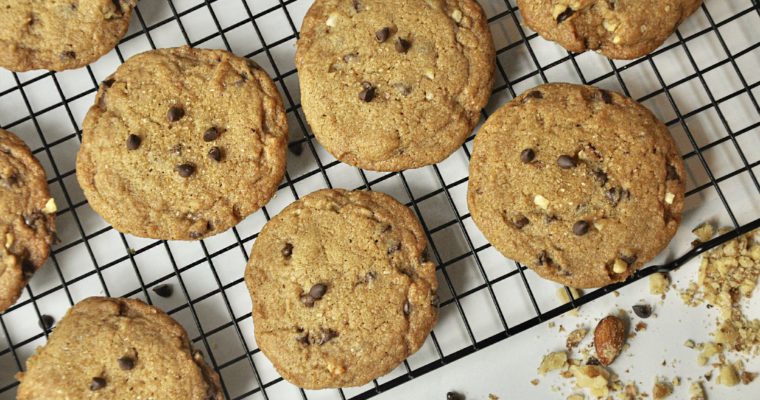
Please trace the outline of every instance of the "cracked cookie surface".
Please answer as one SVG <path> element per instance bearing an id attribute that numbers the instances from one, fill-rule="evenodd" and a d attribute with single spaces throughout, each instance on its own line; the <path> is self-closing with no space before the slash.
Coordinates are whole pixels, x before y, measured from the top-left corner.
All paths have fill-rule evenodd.
<path id="1" fill-rule="evenodd" d="M 526 24 L 546 39 L 556 42 L 569 51 L 578 53 L 590 50 L 596 50 L 612 59 L 634 59 L 648 54 L 664 43 L 667 38 L 674 32 L 678 25 L 698 9 L 702 0 L 516 0 Z"/>
<path id="2" fill-rule="evenodd" d="M 95 61 L 114 48 L 127 31 L 132 11 L 138 0 L 0 0 L 0 66 L 10 70 L 20 72 L 35 69 L 46 69 L 58 71 L 82 67 Z"/>
<path id="3" fill-rule="evenodd" d="M 264 205 L 275 192 L 284 175 L 286 159 L 287 123 L 281 99 L 274 84 L 264 71 L 253 63 L 225 51 L 184 48 L 152 50 L 131 58 L 100 86 L 94 106 L 89 110 L 84 123 L 83 140 L 77 159 L 77 177 L 92 208 L 118 230 L 139 236 L 168 240 L 196 240 L 225 231 Z"/>
<path id="4" fill-rule="evenodd" d="M 437 319 L 437 282 L 434 265 L 423 258 L 427 243 L 424 232 L 411 211 L 391 197 L 382 193 L 338 190 L 322 190 L 304 197 L 287 207 L 267 224 L 254 244 L 245 275 L 245 279 L 252 296 L 256 340 L 261 349 L 285 379 L 301 387 L 312 389 L 331 387 L 360 386 L 390 371 L 422 345 Z"/>
<path id="5" fill-rule="evenodd" d="M 45 171 L 21 139 L 7 131 L 0 129 L 0 312 L 4 311 L 18 299 L 24 286 L 35 271 L 42 267 L 49 254 L 51 245 L 55 237 L 55 218 L 56 204 L 49 194 Z"/>
<path id="6" fill-rule="evenodd" d="M 468 203 L 473 219 L 489 241 L 504 255 L 531 268 L 543 277 L 574 287 L 597 287 L 624 280 L 660 252 L 674 235 L 680 222 L 684 198 L 684 166 L 675 144 L 666 127 L 648 110 L 633 100 L 616 93 L 587 86 L 567 84 L 546 84 L 527 91 L 492 114 L 476 136 L 471 162 Z"/>
<path id="7" fill-rule="evenodd" d="M 17 400 L 68 399 L 138 399 L 223 400 L 223 396 L 218 375 L 206 365 L 200 352 L 193 350 L 184 328 L 162 311 L 135 299 L 92 297 L 82 301 L 71 308 L 50 335 L 47 344 L 39 349 L 27 360 L 26 371 L 17 375 L 20 382 Z"/>
<path id="8" fill-rule="evenodd" d="M 460 147 L 475 126 L 490 95 L 493 82 L 495 52 L 485 14 L 475 0 L 316 0 L 305 17 L 296 54 L 304 113 L 319 142 L 338 159 L 353 166 L 379 171 L 396 171 L 428 165 L 443 160 Z"/>

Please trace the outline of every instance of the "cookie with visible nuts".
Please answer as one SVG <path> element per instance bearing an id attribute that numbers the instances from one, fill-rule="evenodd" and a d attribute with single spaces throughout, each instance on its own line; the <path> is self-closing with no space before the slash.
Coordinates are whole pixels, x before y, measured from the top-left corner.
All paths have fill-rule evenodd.
<path id="1" fill-rule="evenodd" d="M 546 84 L 527 91 L 491 115 L 476 136 L 470 166 L 468 204 L 474 221 L 490 242 L 503 254 L 531 268 L 544 277 L 577 288 L 597 287 L 624 280 L 660 252 L 674 235 L 680 222 L 683 205 L 685 170 L 675 144 L 666 127 L 645 108 L 633 100 L 616 93 L 588 86 L 568 84 Z M 528 149 L 533 157 L 523 157 Z"/>
<path id="2" fill-rule="evenodd" d="M 680 24 L 700 7 L 702 0 L 615 0 L 516 0 L 526 25 L 546 39 L 556 42 L 569 51 L 578 53 L 593 49 L 613 59 L 634 59 L 648 54 L 664 43 Z"/>
<path id="3" fill-rule="evenodd" d="M 169 240 L 195 240 L 223 232 L 263 206 L 275 192 L 284 175 L 288 132 L 284 108 L 276 87 L 264 71 L 252 62 L 225 51 L 184 47 L 150 51 L 131 58 L 100 86 L 94 106 L 89 110 L 84 123 L 83 142 L 77 158 L 77 178 L 92 208 L 118 230 L 138 236 Z"/>
<path id="4" fill-rule="evenodd" d="M 377 171 L 396 171 L 433 164 L 443 160 L 460 147 L 480 119 L 480 113 L 490 96 L 493 83 L 495 52 L 486 16 L 476 0 L 316 0 L 304 18 L 296 55 L 304 114 L 319 142 L 338 159 L 354 166 Z"/>
<path id="5" fill-rule="evenodd" d="M 105 398 L 208 400 L 220 400 L 224 398 L 217 373 L 207 366 L 201 353 L 193 350 L 185 330 L 164 312 L 139 300 L 92 297 L 82 301 L 71 308 L 50 335 L 47 344 L 37 349 L 27 362 L 25 371 L 16 375 L 20 382 L 17 400 L 77 399 Z"/>
<path id="6" fill-rule="evenodd" d="M 42 266 L 49 255 L 51 245 L 55 237 L 55 215 L 57 207 L 49 192 L 45 171 L 22 140 L 10 132 L 0 129 L 0 314 L 18 300 L 24 286 L 34 273 Z"/>
<path id="7" fill-rule="evenodd" d="M 419 349 L 429 334 L 437 318 L 437 282 L 434 264 L 425 259 L 426 239 L 423 229 L 410 210 L 388 195 L 374 192 L 335 190 L 321 190 L 296 201 L 267 223 L 254 244 L 244 278 L 252 296 L 256 343 L 284 378 L 300 387 L 311 389 L 362 385 L 389 372 L 410 355 Z"/>
<path id="8" fill-rule="evenodd" d="M 0 66 L 16 72 L 21 72 L 36 69 L 46 69 L 58 71 L 82 67 L 95 61 L 113 49 L 127 31 L 133 9 L 138 0 L 71 0 L 49 1 L 21 0 L 0 0 L 0 61 Z"/>

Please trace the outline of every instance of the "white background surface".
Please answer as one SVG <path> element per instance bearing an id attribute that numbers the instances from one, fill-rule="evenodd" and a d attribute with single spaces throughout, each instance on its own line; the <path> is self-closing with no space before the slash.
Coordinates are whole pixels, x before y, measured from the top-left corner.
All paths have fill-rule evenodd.
<path id="1" fill-rule="evenodd" d="M 34 72 L 15 75 L 0 69 L 0 125 L 20 135 L 37 154 L 51 179 L 51 190 L 59 205 L 58 232 L 61 239 L 49 264 L 36 274 L 18 305 L 0 318 L 0 389 L 12 383 L 17 367 L 9 344 L 22 362 L 46 339 L 37 325 L 37 311 L 60 318 L 71 303 L 93 295 L 129 295 L 153 302 L 183 324 L 198 347 L 217 365 L 230 396 L 236 398 L 256 389 L 256 373 L 267 383 L 278 379 L 270 363 L 255 348 L 249 298 L 241 278 L 253 237 L 267 220 L 263 210 L 243 221 L 236 229 L 201 242 L 160 242 L 119 235 L 94 213 L 85 202 L 74 176 L 74 163 L 83 117 L 92 103 L 96 83 L 112 73 L 123 59 L 151 48 L 192 44 L 197 47 L 225 48 L 225 41 L 236 54 L 251 57 L 277 78 L 289 113 L 291 141 L 302 140 L 310 134 L 302 129 L 298 85 L 293 63 L 295 39 L 288 14 L 297 28 L 311 0 L 219 0 L 208 3 L 198 0 L 142 0 L 126 39 L 116 49 L 88 68 L 53 74 Z M 756 175 L 760 173 L 760 115 L 755 105 L 760 93 L 760 14 L 748 0 L 710 0 L 678 30 L 686 45 L 671 37 L 664 52 L 639 62 L 611 62 L 591 52 L 570 59 L 564 50 L 535 36 L 525 44 L 515 18 L 503 0 L 482 0 L 499 54 L 495 92 L 487 108 L 487 114 L 520 92 L 544 81 L 590 82 L 610 90 L 627 91 L 666 121 L 683 155 L 695 151 L 687 133 L 693 137 L 740 225 L 760 217 L 760 197 L 737 150 L 738 144 Z M 560 305 L 554 294 L 558 285 L 540 279 L 530 271 L 513 275 L 516 266 L 490 247 L 470 219 L 466 206 L 467 155 L 462 149 L 437 166 L 395 174 L 363 173 L 336 161 L 312 139 L 300 157 L 289 153 L 288 182 L 265 209 L 272 216 L 296 198 L 328 185 L 354 189 L 369 181 L 371 189 L 387 192 L 404 203 L 416 203 L 421 221 L 431 232 L 435 259 L 444 266 L 439 294 L 444 303 L 434 334 L 443 354 L 449 354 L 504 330 L 503 320 L 510 327 L 537 316 L 526 290 L 528 283 L 542 312 Z M 529 384 L 544 353 L 563 348 L 566 335 L 556 332 L 560 323 L 570 330 L 579 322 L 591 328 L 598 318 L 641 300 L 654 302 L 640 282 L 583 308 L 579 318 L 558 318 L 555 329 L 543 324 L 388 392 L 379 398 L 443 399 L 447 390 L 458 389 L 473 399 L 485 399 L 490 392 L 504 399 L 565 398 L 570 390 L 551 391 L 552 379 L 542 378 L 538 388 Z M 681 346 L 686 337 L 702 342 L 711 329 L 709 312 L 685 308 L 672 292 L 648 322 L 650 327 L 631 342 L 631 349 L 613 367 L 625 380 L 638 379 L 642 390 L 650 391 L 654 375 L 679 376 L 685 381 L 676 398 L 685 398 L 686 378 L 704 374 L 705 368 L 693 368 L 696 353 Z M 687 199 L 683 226 L 669 248 L 653 264 L 660 263 L 688 251 L 692 227 L 707 218 L 719 225 L 731 225 L 731 220 L 698 157 L 687 157 L 687 190 L 703 188 Z M 753 385 L 721 392 L 708 386 L 713 399 L 752 399 L 760 397 L 760 382 Z M 431 339 L 407 363 L 412 370 L 440 358 Z M 283 381 L 266 387 L 270 399 L 302 398 L 297 389 Z M 161 283 L 173 283 L 177 291 L 169 300 L 138 290 L 142 283 L 149 288 Z M 308 392 L 308 399 L 340 399 L 336 390 Z M 451 284 L 474 336 L 469 338 L 464 318 L 452 302 Z M 676 275 L 683 280 L 696 275 L 693 262 Z M 369 385 L 344 391 L 346 398 L 373 387 Z M 379 383 L 407 372 L 403 365 Z M 0 399 L 14 398 L 12 389 L 0 393 Z M 735 60 L 733 64 L 720 42 L 721 37 Z M 496 281 L 491 288 L 496 305 L 484 283 Z M 760 309 L 755 302 L 750 311 L 757 317 Z M 729 131 L 735 134 L 736 145 L 727 139 Z M 149 36 L 142 33 L 142 23 L 149 28 Z M 248 397 L 264 398 L 259 392 Z"/>

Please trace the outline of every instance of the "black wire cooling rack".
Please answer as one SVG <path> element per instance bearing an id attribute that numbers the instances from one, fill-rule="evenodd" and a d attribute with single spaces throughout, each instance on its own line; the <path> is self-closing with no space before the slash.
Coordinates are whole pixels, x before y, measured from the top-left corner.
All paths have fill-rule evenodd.
<path id="1" fill-rule="evenodd" d="M 61 242 L 55 245 L 49 262 L 32 280 L 21 300 L 0 317 L 0 399 L 15 398 L 16 374 L 37 346 L 44 344 L 50 331 L 37 324 L 47 314 L 59 319 L 70 305 L 90 295 L 137 297 L 163 308 L 187 328 L 195 346 L 203 350 L 209 363 L 220 373 L 226 398 L 301 399 L 316 398 L 364 399 L 393 388 L 534 326 L 654 272 L 673 269 L 706 250 L 760 226 L 760 188 L 756 174 L 760 161 L 760 109 L 756 95 L 760 82 L 760 6 L 756 0 L 708 1 L 665 45 L 649 56 L 630 62 L 614 62 L 593 54 L 568 54 L 522 27 L 518 9 L 508 0 L 482 0 L 497 46 L 497 79 L 489 112 L 534 84 L 566 79 L 622 91 L 650 107 L 665 121 L 678 142 L 688 169 L 686 209 L 707 209 L 732 230 L 692 249 L 685 234 L 656 265 L 639 271 L 629 282 L 597 290 L 580 297 L 562 305 L 546 299 L 546 283 L 520 265 L 500 258 L 474 227 L 464 202 L 472 137 L 448 160 L 436 166 L 398 173 L 380 174 L 353 169 L 335 160 L 318 145 L 306 124 L 300 108 L 297 75 L 292 59 L 298 26 L 311 0 L 143 0 L 137 7 L 131 29 L 114 52 L 84 69 L 59 73 L 42 72 L 15 74 L 0 70 L 0 125 L 24 138 L 49 172 L 51 189 L 58 202 L 58 229 Z M 118 233 L 91 212 L 76 182 L 73 160 L 81 138 L 81 123 L 99 85 L 126 57 L 148 49 L 181 45 L 224 48 L 257 61 L 272 75 L 283 96 L 292 130 L 288 172 L 273 202 L 229 232 L 204 241 L 188 243 L 145 240 Z M 263 224 L 286 204 L 320 187 L 383 190 L 406 202 L 420 218 L 431 245 L 431 254 L 439 266 L 441 309 L 440 322 L 422 349 L 389 375 L 360 388 L 315 392 L 303 391 L 282 380 L 254 344 L 248 295 L 241 275 L 251 246 Z M 151 289 L 169 282 L 179 289 L 169 299 L 158 296 Z"/>

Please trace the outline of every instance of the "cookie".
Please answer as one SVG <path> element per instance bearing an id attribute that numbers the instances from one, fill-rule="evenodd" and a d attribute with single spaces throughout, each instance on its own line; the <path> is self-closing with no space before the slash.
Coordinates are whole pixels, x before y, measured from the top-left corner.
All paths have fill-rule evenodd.
<path id="1" fill-rule="evenodd" d="M 223 400 L 223 396 L 218 375 L 206 365 L 202 353 L 193 350 L 184 329 L 164 312 L 141 301 L 130 299 L 91 297 L 80 302 L 70 309 L 51 334 L 46 345 L 37 349 L 26 362 L 26 372 L 16 374 L 19 382 L 17 400 L 68 399 L 132 399 Z"/>
<path id="2" fill-rule="evenodd" d="M 526 25 L 546 39 L 556 42 L 569 51 L 578 53 L 593 49 L 613 59 L 634 59 L 648 54 L 664 43 L 677 27 L 682 22 L 700 7 L 702 0 L 615 0 L 516 0 Z"/>
<path id="3" fill-rule="evenodd" d="M 23 141 L 10 132 L 0 129 L 0 313 L 4 311 L 18 299 L 24 286 L 35 271 L 42 267 L 49 255 L 51 245 L 55 237 L 55 214 L 57 210 L 55 202 L 49 194 L 45 171 Z"/>
<path id="4" fill-rule="evenodd" d="M 470 167 L 468 205 L 474 221 L 485 236 L 502 254 L 531 268 L 543 277 L 576 288 L 597 287 L 624 280 L 667 246 L 679 226 L 683 206 L 685 170 L 677 148 L 666 127 L 645 107 L 622 95 L 588 86 L 568 84 L 546 84 L 527 91 L 492 114 L 476 136 Z"/>
<path id="5" fill-rule="evenodd" d="M 77 68 L 90 64 L 113 49 L 127 31 L 132 11 L 138 0 L 64 0 L 50 1 L 28 0 L 0 0 L 0 66 L 18 72 L 36 69 L 46 69 L 58 71 Z"/>
<path id="6" fill-rule="evenodd" d="M 486 17 L 478 2 L 470 0 L 316 0 L 305 16 L 297 46 L 296 62 L 299 72 L 302 105 L 306 118 L 321 145 L 339 160 L 354 166 L 377 171 L 397 171 L 433 164 L 444 159 L 459 148 L 474 128 L 490 95 L 493 83 L 495 52 Z"/>
<path id="7" fill-rule="evenodd" d="M 283 377 L 299 387 L 313 389 L 362 385 L 389 372 L 421 347 L 437 319 L 437 282 L 434 265 L 425 259 L 426 240 L 424 232 L 411 211 L 391 197 L 382 193 L 338 190 L 321 190 L 296 201 L 267 223 L 254 244 L 244 278 L 252 296 L 256 342 Z"/>
<path id="8" fill-rule="evenodd" d="M 150 51 L 132 57 L 101 85 L 94 105 L 88 112 L 84 122 L 82 143 L 77 159 L 77 178 L 92 208 L 118 230 L 138 236 L 168 240 L 191 240 L 204 238 L 227 230 L 264 205 L 275 192 L 284 175 L 288 132 L 284 107 L 275 85 L 263 70 L 254 63 L 225 51 L 183 47 Z"/>

